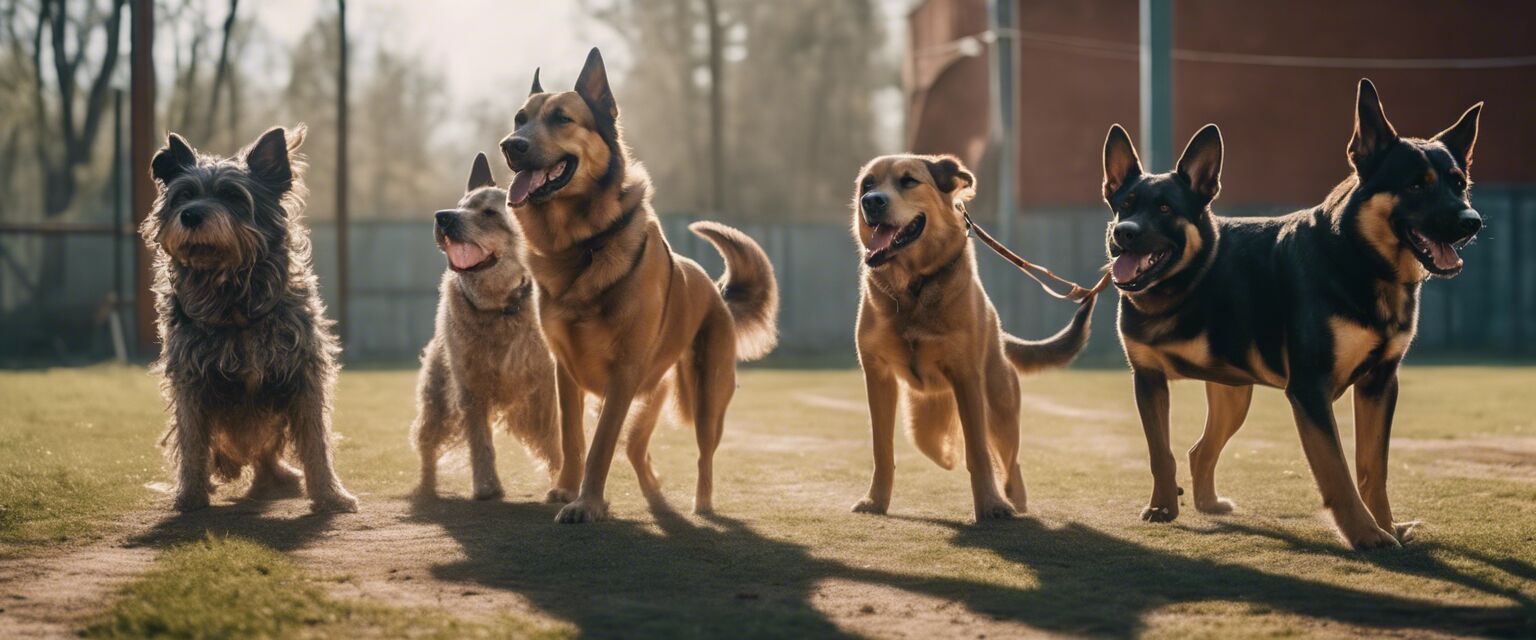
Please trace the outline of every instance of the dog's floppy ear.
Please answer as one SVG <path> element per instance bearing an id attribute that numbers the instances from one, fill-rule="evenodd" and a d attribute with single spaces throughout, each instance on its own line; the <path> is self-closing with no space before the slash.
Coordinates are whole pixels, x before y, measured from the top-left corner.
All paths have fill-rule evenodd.
<path id="1" fill-rule="evenodd" d="M 291 186 L 293 177 L 290 161 L 288 144 L 285 130 L 281 127 L 274 127 L 261 135 L 258 139 L 245 153 L 245 162 L 252 176 L 280 192 L 286 192 Z"/>
<path id="2" fill-rule="evenodd" d="M 152 176 L 163 184 L 167 184 L 182 174 L 196 162 L 196 154 L 189 144 L 179 135 L 175 133 L 168 133 L 166 145 L 156 152 L 151 162 Z"/>
<path id="3" fill-rule="evenodd" d="M 1107 135 L 1104 148 L 1104 170 L 1103 197 L 1107 201 L 1123 186 L 1142 175 L 1143 170 L 1139 157 L 1127 132 L 1118 124 L 1113 124 Z"/>
<path id="4" fill-rule="evenodd" d="M 1398 141 L 1398 135 L 1386 117 L 1376 89 L 1369 79 L 1361 78 L 1358 88 L 1355 125 L 1348 149 L 1348 157 L 1357 174 L 1367 174 L 1381 154 Z"/>
<path id="5" fill-rule="evenodd" d="M 535 95 L 545 92 L 540 82 L 540 69 L 536 67 L 529 95 Z"/>
<path id="6" fill-rule="evenodd" d="M 467 185 L 466 192 L 473 191 L 482 187 L 496 186 L 492 175 L 487 156 L 483 152 L 477 154 L 473 162 Z"/>
<path id="7" fill-rule="evenodd" d="M 964 200 L 969 200 L 974 193 L 975 177 L 955 156 L 944 155 L 925 159 L 924 161 L 938 189 L 947 194 L 957 194 Z"/>
<path id="8" fill-rule="evenodd" d="M 1435 136 L 1432 140 L 1442 142 L 1456 159 L 1463 169 L 1468 169 L 1472 161 L 1473 148 L 1475 144 L 1479 127 L 1480 113 L 1484 104 L 1480 102 L 1467 110 L 1455 124 Z"/>
<path id="9" fill-rule="evenodd" d="M 1223 141 L 1218 127 L 1213 124 L 1207 124 L 1192 137 L 1177 164 L 1177 174 L 1187 180 L 1192 190 L 1207 202 L 1215 199 L 1220 189 L 1220 175 L 1223 159 Z"/>
<path id="10" fill-rule="evenodd" d="M 594 47 L 590 52 L 576 82 L 575 90 L 585 101 L 599 119 L 606 117 L 609 121 L 616 120 L 618 113 L 615 99 L 611 91 L 603 60 L 598 48 Z"/>

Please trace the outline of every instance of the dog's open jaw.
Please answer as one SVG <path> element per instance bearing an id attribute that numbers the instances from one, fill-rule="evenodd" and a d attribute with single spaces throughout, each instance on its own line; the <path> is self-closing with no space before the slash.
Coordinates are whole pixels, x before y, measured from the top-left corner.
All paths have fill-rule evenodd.
<path id="1" fill-rule="evenodd" d="M 1114 284 L 1119 288 L 1130 291 L 1138 290 L 1144 287 L 1162 264 L 1166 261 L 1172 251 L 1166 249 L 1156 251 L 1140 253 L 1129 251 L 1122 251 L 1114 260 L 1111 267 L 1111 274 Z"/>
<path id="2" fill-rule="evenodd" d="M 529 201 L 538 202 L 546 201 L 567 184 L 574 175 L 578 163 L 575 157 L 569 156 L 549 167 L 540 169 L 528 168 L 518 171 L 508 189 L 508 203 L 514 207 L 521 206 Z"/>
<path id="3" fill-rule="evenodd" d="M 1406 237 L 1410 250 L 1421 263 L 1438 275 L 1453 275 L 1461 270 L 1464 264 L 1455 244 L 1432 239 L 1421 232 L 1405 225 L 1400 234 Z"/>
<path id="4" fill-rule="evenodd" d="M 457 272 L 471 272 L 481 270 L 494 264 L 496 260 L 494 254 L 477 244 L 470 242 L 459 242 L 444 238 L 443 249 L 449 260 L 450 268 Z"/>
<path id="5" fill-rule="evenodd" d="M 877 267 L 889 261 L 899 249 L 906 246 L 920 237 L 926 227 L 926 215 L 918 214 L 910 223 L 899 228 L 894 225 L 878 224 L 871 225 L 871 234 L 866 246 L 868 252 L 864 263 L 870 267 Z"/>

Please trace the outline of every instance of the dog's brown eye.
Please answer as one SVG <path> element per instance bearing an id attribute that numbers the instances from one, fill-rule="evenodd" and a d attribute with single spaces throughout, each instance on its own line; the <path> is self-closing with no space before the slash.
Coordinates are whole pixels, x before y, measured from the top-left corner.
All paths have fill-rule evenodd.
<path id="1" fill-rule="evenodd" d="M 866 179 L 861 183 L 860 188 L 861 192 L 867 192 L 874 188 L 874 181 L 871 179 Z"/>
<path id="2" fill-rule="evenodd" d="M 526 124 L 528 118 L 525 112 L 519 112 L 515 117 L 514 122 L 515 126 L 520 127 Z"/>
<path id="3" fill-rule="evenodd" d="M 498 212 L 494 209 L 490 208 L 487 208 L 482 211 L 483 215 L 488 216 L 492 216 L 497 215 Z"/>
<path id="4" fill-rule="evenodd" d="M 1158 207 L 1160 212 L 1166 213 L 1170 211 L 1170 206 L 1166 204 L 1163 204 Z"/>
<path id="5" fill-rule="evenodd" d="M 573 122 L 573 120 L 561 113 L 554 113 L 549 120 L 553 125 L 564 125 Z"/>
<path id="6" fill-rule="evenodd" d="M 904 188 L 912 188 L 917 186 L 921 183 L 916 179 L 910 176 L 905 176 L 900 181 L 900 185 Z"/>

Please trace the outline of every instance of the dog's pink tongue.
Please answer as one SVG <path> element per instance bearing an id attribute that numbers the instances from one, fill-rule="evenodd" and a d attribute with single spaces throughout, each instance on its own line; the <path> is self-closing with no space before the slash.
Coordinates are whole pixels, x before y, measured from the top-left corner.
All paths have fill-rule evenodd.
<path id="1" fill-rule="evenodd" d="M 460 243 L 448 241 L 446 254 L 453 268 L 462 270 L 472 268 L 478 265 L 486 259 L 487 253 L 484 249 L 474 243 Z"/>
<path id="2" fill-rule="evenodd" d="M 508 202 L 512 207 L 521 206 L 527 199 L 529 195 L 536 187 L 534 183 L 535 173 L 540 175 L 541 171 L 531 170 L 518 171 L 508 189 Z"/>
<path id="3" fill-rule="evenodd" d="M 873 228 L 869 242 L 867 247 L 871 253 L 880 251 L 888 248 L 894 239 L 899 229 L 893 225 L 877 224 Z"/>
<path id="4" fill-rule="evenodd" d="M 1452 270 L 1462 266 L 1463 262 L 1455 248 L 1448 243 L 1430 240 L 1428 244 L 1433 261 L 1438 269 L 1445 270 Z"/>
<path id="5" fill-rule="evenodd" d="M 1143 264 L 1150 261 L 1150 254 L 1141 254 L 1124 252 L 1115 259 L 1111 268 L 1113 280 L 1117 283 L 1124 284 L 1134 281 L 1142 270 Z"/>

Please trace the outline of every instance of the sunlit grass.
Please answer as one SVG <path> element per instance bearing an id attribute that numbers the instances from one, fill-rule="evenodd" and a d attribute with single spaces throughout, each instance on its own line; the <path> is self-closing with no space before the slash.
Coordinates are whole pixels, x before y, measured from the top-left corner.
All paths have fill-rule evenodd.
<path id="1" fill-rule="evenodd" d="M 1020 522 L 974 525 L 964 473 L 939 470 L 899 438 L 895 498 L 888 518 L 847 513 L 866 488 L 871 458 L 863 387 L 858 371 L 745 370 L 730 412 L 717 466 L 717 520 L 652 514 L 621 454 L 615 461 L 609 491 L 616 522 L 558 528 L 551 507 L 538 504 L 546 483 L 507 437 L 498 438 L 505 503 L 450 502 L 422 516 L 459 544 L 465 559 L 437 568 L 442 577 L 520 593 L 550 617 L 592 635 L 894 635 L 903 619 L 929 616 L 915 602 L 953 603 L 968 614 L 1037 631 L 1074 634 L 1172 636 L 1417 634 L 1532 635 L 1536 608 L 1536 367 L 1408 367 L 1394 433 L 1390 486 L 1398 518 L 1424 520 L 1418 540 L 1404 549 L 1358 554 L 1344 549 L 1326 521 L 1285 401 L 1276 390 L 1258 390 L 1249 420 L 1222 457 L 1217 487 L 1238 504 L 1237 514 L 1219 518 L 1196 513 L 1186 494 L 1180 520 L 1170 525 L 1145 524 L 1136 516 L 1151 490 L 1146 449 L 1124 371 L 1053 372 L 1024 381 L 1023 462 L 1031 515 Z M 114 514 L 166 506 L 166 498 L 144 485 L 168 480 L 155 444 L 165 422 L 158 394 L 142 369 L 101 368 L 0 374 L 0 503 L 7 505 L 0 536 L 11 553 L 88 541 L 110 530 Z M 338 470 L 368 509 L 395 509 L 415 483 L 417 461 L 406 436 L 414 408 L 412 371 L 353 371 L 341 377 L 335 411 Z M 147 620 L 172 620 L 212 601 L 158 596 L 176 574 L 197 575 L 259 551 L 212 543 L 160 561 L 146 591 L 131 591 L 97 631 L 139 634 Z M 652 451 L 672 503 L 685 510 L 691 497 L 696 452 L 692 431 L 667 419 L 653 441 Z M 1184 451 L 1197 439 L 1205 411 L 1199 383 L 1174 385 L 1174 443 L 1183 485 L 1190 487 Z M 339 636 L 352 627 L 388 632 L 392 613 L 326 619 L 319 627 Z M 461 460 L 449 458 L 441 483 L 445 494 L 467 495 L 469 482 Z M 448 620 L 440 628 L 506 630 L 500 622 Z M 274 615 L 308 619 L 308 606 L 277 601 Z M 1353 431 L 1347 395 L 1337 409 L 1347 447 Z M 240 487 L 225 487 L 216 500 L 233 499 Z M 243 603 L 226 613 L 241 620 Z"/>

